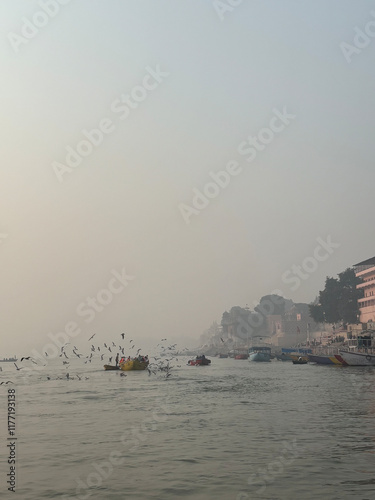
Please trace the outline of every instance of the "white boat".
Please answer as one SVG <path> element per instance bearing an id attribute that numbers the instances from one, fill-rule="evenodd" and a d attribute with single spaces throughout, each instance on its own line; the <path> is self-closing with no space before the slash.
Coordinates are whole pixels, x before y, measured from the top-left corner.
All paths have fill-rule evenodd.
<path id="1" fill-rule="evenodd" d="M 375 354 L 371 354 L 367 353 L 351 351 L 347 351 L 339 350 L 340 355 L 348 365 L 353 366 L 375 366 Z"/>
<path id="2" fill-rule="evenodd" d="M 271 344 L 266 342 L 264 339 L 270 336 L 253 336 L 252 339 L 253 346 L 248 349 L 249 361 L 262 362 L 271 362 Z M 256 337 L 258 339 L 255 344 Z"/>
<path id="3" fill-rule="evenodd" d="M 249 349 L 249 359 L 250 361 L 263 362 L 270 362 L 271 360 L 271 348 L 268 346 L 255 346 Z"/>

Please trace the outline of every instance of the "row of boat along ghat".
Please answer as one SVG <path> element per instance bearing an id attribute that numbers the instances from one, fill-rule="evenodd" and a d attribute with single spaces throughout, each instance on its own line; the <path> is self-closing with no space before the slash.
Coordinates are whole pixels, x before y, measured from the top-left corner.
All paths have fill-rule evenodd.
<path id="1" fill-rule="evenodd" d="M 237 349 L 234 354 L 235 359 L 248 359 L 251 361 L 264 362 L 268 362 L 275 358 L 281 361 L 292 361 L 296 364 L 305 364 L 308 362 L 327 365 L 356 366 L 375 366 L 375 332 L 370 332 L 366 331 L 366 341 L 361 337 L 356 341 L 352 341 L 337 348 L 329 346 L 300 349 L 281 349 L 282 352 L 274 353 L 272 344 L 262 344 L 248 348 L 246 347 Z"/>

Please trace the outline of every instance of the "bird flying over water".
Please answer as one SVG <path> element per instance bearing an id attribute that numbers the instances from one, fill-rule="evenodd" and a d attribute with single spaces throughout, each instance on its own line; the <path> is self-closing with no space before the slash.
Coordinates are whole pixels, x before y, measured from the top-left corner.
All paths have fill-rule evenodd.
<path id="1" fill-rule="evenodd" d="M 16 364 L 15 362 L 14 364 L 17 370 L 20 370 L 24 367 L 19 368 Z"/>
<path id="2" fill-rule="evenodd" d="M 122 333 L 121 335 L 122 339 L 124 339 L 125 333 Z"/>
<path id="3" fill-rule="evenodd" d="M 12 384 L 14 383 L 11 381 L 7 381 L 5 382 L 1 382 L 0 385 L 5 384 L 5 385 L 9 383 L 13 383 Z"/>
<path id="4" fill-rule="evenodd" d="M 89 341 L 97 334 L 93 334 L 88 340 Z"/>

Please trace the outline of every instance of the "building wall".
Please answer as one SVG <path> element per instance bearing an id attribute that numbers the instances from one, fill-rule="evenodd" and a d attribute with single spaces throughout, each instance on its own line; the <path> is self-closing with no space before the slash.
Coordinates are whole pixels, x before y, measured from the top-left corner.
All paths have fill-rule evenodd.
<path id="1" fill-rule="evenodd" d="M 356 272 L 356 276 L 362 278 L 363 282 L 357 285 L 357 289 L 363 289 L 364 294 L 363 298 L 358 300 L 359 307 L 360 311 L 360 323 L 366 323 L 375 321 L 375 265 L 366 269 L 358 270 L 360 271 Z"/>

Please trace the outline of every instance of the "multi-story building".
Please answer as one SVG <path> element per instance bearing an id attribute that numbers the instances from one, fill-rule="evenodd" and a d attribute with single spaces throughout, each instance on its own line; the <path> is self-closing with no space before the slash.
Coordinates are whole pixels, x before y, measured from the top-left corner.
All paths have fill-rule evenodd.
<path id="1" fill-rule="evenodd" d="M 366 324 L 368 323 L 375 322 L 375 257 L 373 257 L 357 264 L 354 266 L 355 272 L 357 277 L 362 279 L 362 282 L 357 285 L 357 289 L 362 289 L 364 293 L 362 298 L 358 300 L 360 314 L 359 321 Z"/>

